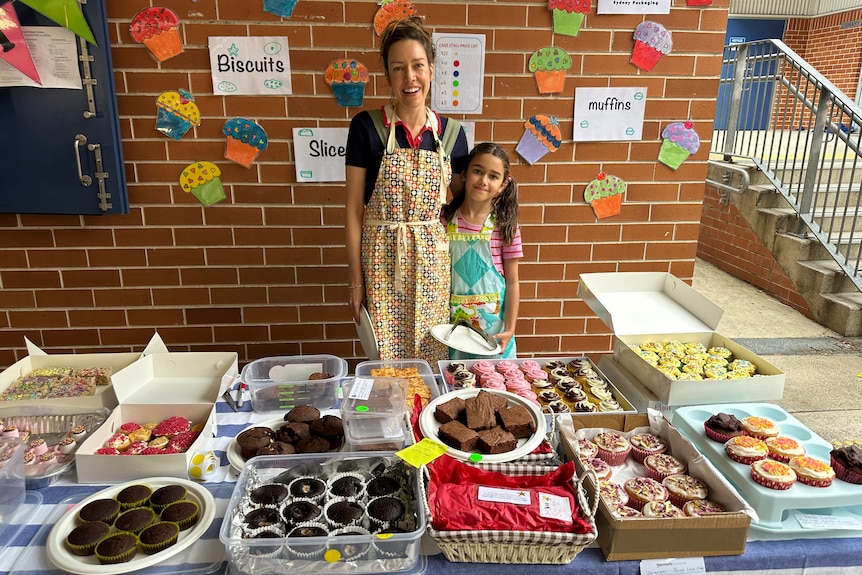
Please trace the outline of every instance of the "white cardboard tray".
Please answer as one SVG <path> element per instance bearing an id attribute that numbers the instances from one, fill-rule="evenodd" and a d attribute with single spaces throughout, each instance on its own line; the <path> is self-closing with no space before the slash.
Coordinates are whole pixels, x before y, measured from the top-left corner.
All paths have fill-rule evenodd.
<path id="1" fill-rule="evenodd" d="M 779 406 L 771 404 L 750 403 L 685 407 L 677 409 L 673 417 L 673 424 L 697 446 L 710 460 L 738 489 L 757 513 L 759 520 L 751 524 L 751 530 L 783 535 L 787 538 L 806 537 L 811 538 L 844 537 L 855 533 L 857 537 L 861 532 L 827 528 L 819 529 L 806 529 L 795 519 L 796 512 L 813 515 L 856 518 L 862 524 L 862 485 L 855 485 L 836 479 L 829 487 L 823 488 L 809 486 L 797 481 L 790 489 L 783 491 L 766 488 L 753 481 L 750 476 L 750 466 L 734 462 L 725 453 L 723 444 L 707 438 L 702 424 L 711 416 L 720 412 L 731 414 L 740 419 L 751 415 L 770 419 L 779 426 L 781 435 L 796 439 L 806 450 L 806 454 L 828 463 L 832 446 Z"/>

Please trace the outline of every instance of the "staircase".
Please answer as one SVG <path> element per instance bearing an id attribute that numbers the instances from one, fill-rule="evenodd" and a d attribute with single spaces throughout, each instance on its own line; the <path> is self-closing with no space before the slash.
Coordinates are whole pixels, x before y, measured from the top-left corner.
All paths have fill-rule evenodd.
<path id="1" fill-rule="evenodd" d="M 707 182 L 721 190 L 723 203 L 732 203 L 796 286 L 817 322 L 847 337 L 862 336 L 862 134 L 862 110 L 779 40 L 769 40 L 728 46 L 725 50 L 724 66 Z"/>

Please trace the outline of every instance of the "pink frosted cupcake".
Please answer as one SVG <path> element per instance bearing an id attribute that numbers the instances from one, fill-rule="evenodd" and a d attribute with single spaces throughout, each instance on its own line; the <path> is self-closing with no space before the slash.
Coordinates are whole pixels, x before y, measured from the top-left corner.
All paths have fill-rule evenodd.
<path id="1" fill-rule="evenodd" d="M 629 497 L 629 501 L 628 505 L 641 511 L 647 503 L 655 501 L 667 501 L 669 496 L 667 489 L 662 484 L 657 481 L 647 477 L 636 477 L 625 481 L 624 487 Z"/>
<path id="2" fill-rule="evenodd" d="M 759 460 L 751 464 L 751 476 L 754 481 L 761 485 L 770 489 L 781 490 L 787 490 L 796 482 L 797 478 L 796 473 L 786 464 L 771 460 Z"/>
<path id="3" fill-rule="evenodd" d="M 687 471 L 687 467 L 685 463 L 673 456 L 666 454 L 660 454 L 648 455 L 643 462 L 646 468 L 649 477 L 658 481 L 662 481 L 669 475 L 683 474 Z"/>
<path id="4" fill-rule="evenodd" d="M 669 496 L 669 500 L 680 509 L 689 501 L 706 499 L 709 492 L 707 485 L 702 481 L 694 477 L 683 474 L 671 475 L 667 477 L 662 481 L 662 485 L 667 489 Z"/>
<path id="5" fill-rule="evenodd" d="M 532 370 L 524 372 L 526 380 L 537 387 L 545 387 L 549 385 L 548 376 L 547 372 L 546 372 L 540 368 L 536 370 Z"/>
<path id="6" fill-rule="evenodd" d="M 628 439 L 620 433 L 612 432 L 603 432 L 596 435 L 593 439 L 598 449 L 597 456 L 613 466 L 621 465 L 625 460 L 631 450 L 631 445 Z"/>
<path id="7" fill-rule="evenodd" d="M 668 446 L 666 441 L 660 437 L 650 433 L 640 433 L 631 436 L 629 439 L 631 446 L 631 452 L 634 459 L 640 463 L 643 463 L 646 456 L 664 453 Z"/>
<path id="8" fill-rule="evenodd" d="M 852 445 L 833 449 L 830 453 L 830 463 L 836 473 L 837 478 L 843 481 L 854 484 L 862 484 L 862 446 L 858 445 Z"/>
<path id="9" fill-rule="evenodd" d="M 510 372 L 521 372 L 518 364 L 513 361 L 509 360 L 500 360 L 496 366 L 496 370 L 500 373 L 505 375 Z"/>
<path id="10" fill-rule="evenodd" d="M 538 361 L 528 359 L 521 362 L 520 369 L 526 374 L 527 371 L 541 370 L 541 366 Z"/>
<path id="11" fill-rule="evenodd" d="M 598 447 L 592 441 L 582 438 L 578 438 L 578 454 L 580 459 L 590 459 L 596 457 L 598 451 Z"/>
<path id="12" fill-rule="evenodd" d="M 471 368 L 472 372 L 478 376 L 480 376 L 483 374 L 492 372 L 496 371 L 494 365 L 491 361 L 485 360 L 480 360 L 475 363 Z"/>
<path id="13" fill-rule="evenodd" d="M 725 444 L 725 450 L 727 454 L 732 460 L 746 465 L 750 465 L 755 462 L 766 458 L 768 454 L 768 448 L 764 442 L 751 436 L 743 435 L 728 440 Z"/>
<path id="14" fill-rule="evenodd" d="M 477 378 L 479 382 L 480 387 L 491 389 L 505 390 L 506 386 L 505 383 L 505 379 L 503 375 L 496 372 L 491 372 L 487 373 L 484 373 Z"/>

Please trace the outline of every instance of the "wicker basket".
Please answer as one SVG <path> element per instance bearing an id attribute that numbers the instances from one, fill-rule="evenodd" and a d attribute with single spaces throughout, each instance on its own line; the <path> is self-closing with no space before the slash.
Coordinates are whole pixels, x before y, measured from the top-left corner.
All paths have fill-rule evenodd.
<path id="1" fill-rule="evenodd" d="M 598 503 L 597 497 L 587 503 L 587 493 L 583 486 L 586 473 L 575 481 L 578 502 L 583 516 L 590 524 L 591 531 L 585 534 L 499 530 L 473 530 L 439 531 L 431 527 L 432 518 L 427 495 L 427 488 L 423 485 L 423 500 L 426 506 L 428 525 L 426 531 L 441 549 L 446 559 L 452 562 L 465 562 L 515 564 L 566 564 L 572 561 L 582 550 L 596 539 L 597 533 L 594 517 Z M 517 464 L 482 464 L 483 469 L 515 475 L 543 475 L 548 472 L 548 467 Z M 425 478 L 427 483 L 429 475 L 425 469 Z"/>

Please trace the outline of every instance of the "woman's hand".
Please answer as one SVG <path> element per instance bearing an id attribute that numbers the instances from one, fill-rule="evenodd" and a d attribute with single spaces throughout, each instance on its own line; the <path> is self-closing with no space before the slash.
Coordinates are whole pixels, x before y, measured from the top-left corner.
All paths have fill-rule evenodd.
<path id="1" fill-rule="evenodd" d="M 514 330 L 510 331 L 506 331 L 498 333 L 494 336 L 500 345 L 502 354 L 505 351 L 509 343 L 514 336 Z"/>
<path id="2" fill-rule="evenodd" d="M 365 301 L 365 292 L 363 283 L 349 286 L 350 295 L 349 296 L 349 303 L 352 313 L 354 321 L 357 325 L 360 323 L 360 307 Z"/>

